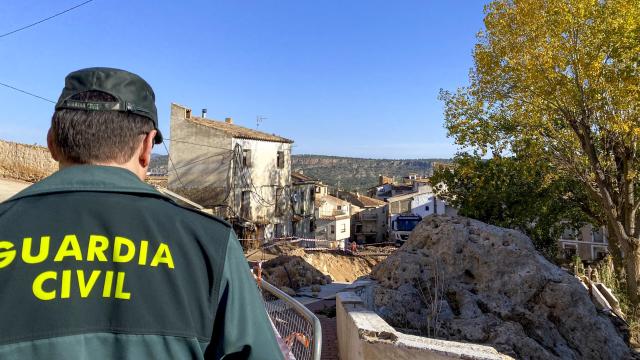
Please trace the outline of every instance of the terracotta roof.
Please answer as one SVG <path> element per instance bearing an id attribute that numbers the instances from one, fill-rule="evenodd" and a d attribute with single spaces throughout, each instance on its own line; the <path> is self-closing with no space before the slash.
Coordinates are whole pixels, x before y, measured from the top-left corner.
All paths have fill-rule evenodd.
<path id="1" fill-rule="evenodd" d="M 381 200 L 380 200 L 359 194 L 357 195 L 352 193 L 353 197 L 348 200 L 358 207 L 376 207 L 383 206 L 388 203 Z"/>
<path id="2" fill-rule="evenodd" d="M 323 195 L 319 196 L 317 195 L 314 200 L 316 207 L 320 206 L 328 200 L 330 200 L 334 203 L 335 203 L 339 205 L 349 205 L 349 202 L 333 196 L 331 195 Z"/>
<path id="3" fill-rule="evenodd" d="M 198 117 L 192 116 L 185 119 L 186 121 L 212 128 L 222 131 L 236 138 L 259 140 L 266 141 L 288 143 L 293 143 L 293 141 L 273 134 L 270 134 L 247 128 L 230 123 Z"/>
<path id="4" fill-rule="evenodd" d="M 297 182 L 319 182 L 319 180 L 314 179 L 299 172 L 295 171 L 294 170 L 291 174 L 292 180 L 293 180 Z"/>

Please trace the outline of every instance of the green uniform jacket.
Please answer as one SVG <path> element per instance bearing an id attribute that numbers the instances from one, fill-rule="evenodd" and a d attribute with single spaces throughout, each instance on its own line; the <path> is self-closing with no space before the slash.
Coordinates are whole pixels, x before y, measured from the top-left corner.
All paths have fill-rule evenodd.
<path id="1" fill-rule="evenodd" d="M 116 167 L 83 165 L 66 168 L 30 187 L 0 205 L 0 359 L 93 359 L 278 359 L 282 357 L 258 290 L 234 233 L 226 222 L 179 206 L 140 180 L 130 171 Z"/>

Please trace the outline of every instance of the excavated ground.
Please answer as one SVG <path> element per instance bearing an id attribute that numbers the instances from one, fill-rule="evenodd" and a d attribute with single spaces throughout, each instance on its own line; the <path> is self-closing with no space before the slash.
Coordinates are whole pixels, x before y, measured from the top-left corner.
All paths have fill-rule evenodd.
<path id="1" fill-rule="evenodd" d="M 333 282 L 352 282 L 363 275 L 369 275 L 373 267 L 382 261 L 391 253 L 397 249 L 395 247 L 381 248 L 361 251 L 355 255 L 334 251 L 307 251 L 295 245 L 279 245 L 263 251 L 249 253 L 249 260 L 257 261 L 266 260 L 263 264 L 263 275 L 264 279 L 281 288 L 285 287 L 296 291 L 301 287 L 315 285 L 322 285 Z"/>

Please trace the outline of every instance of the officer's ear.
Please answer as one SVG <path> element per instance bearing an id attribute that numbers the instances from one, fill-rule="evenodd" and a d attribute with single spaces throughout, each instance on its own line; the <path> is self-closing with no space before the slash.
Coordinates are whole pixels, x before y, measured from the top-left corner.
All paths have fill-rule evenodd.
<path id="1" fill-rule="evenodd" d="M 153 130 L 146 134 L 143 141 L 141 150 L 139 156 L 139 163 L 143 168 L 147 168 L 150 165 L 151 155 L 157 130 Z"/>
<path id="2" fill-rule="evenodd" d="M 52 130 L 51 127 L 48 131 L 47 138 L 47 146 L 50 152 L 53 159 L 58 162 L 60 161 L 60 157 L 59 154 L 58 149 L 53 138 Z"/>

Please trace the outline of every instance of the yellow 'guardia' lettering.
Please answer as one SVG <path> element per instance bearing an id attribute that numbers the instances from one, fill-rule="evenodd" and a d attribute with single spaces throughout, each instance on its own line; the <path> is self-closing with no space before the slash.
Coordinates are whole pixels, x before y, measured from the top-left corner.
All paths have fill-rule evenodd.
<path id="1" fill-rule="evenodd" d="M 22 258 L 25 263 L 30 264 L 34 264 L 43 262 L 47 258 L 49 251 L 50 240 L 50 236 L 42 236 L 40 239 L 40 246 L 37 255 L 33 256 L 31 255 L 32 249 L 32 237 L 24 238 L 23 242 L 22 253 Z"/>
<path id="2" fill-rule="evenodd" d="M 24 264 L 37 264 L 45 262 L 55 251 L 54 262 L 62 262 L 68 258 L 72 258 L 77 261 L 83 261 L 83 255 L 86 255 L 86 261 L 91 261 L 122 263 L 136 262 L 140 266 L 148 265 L 154 267 L 164 264 L 170 269 L 175 269 L 174 262 L 169 246 L 165 243 L 159 243 L 158 247 L 154 249 L 148 240 L 142 240 L 138 243 L 121 236 L 115 236 L 112 243 L 108 237 L 94 234 L 90 235 L 88 241 L 80 242 L 76 234 L 67 234 L 56 248 L 56 242 L 52 240 L 50 235 L 41 236 L 38 246 L 32 237 L 23 237 L 21 248 L 16 249 L 13 242 L 0 239 L 0 269 L 10 265 L 15 261 L 19 250 Z M 87 248 L 85 254 L 81 245 Z M 112 251 L 108 251 L 111 246 Z"/>
<path id="3" fill-rule="evenodd" d="M 165 243 L 161 243 L 155 255 L 150 264 L 150 266 L 156 267 L 160 263 L 166 263 L 169 268 L 173 269 L 174 265 L 173 260 L 169 248 Z"/>
<path id="4" fill-rule="evenodd" d="M 113 262 L 118 262 L 125 263 L 131 261 L 135 255 L 135 246 L 134 242 L 129 239 L 120 236 L 116 236 L 114 243 L 113 258 Z M 126 254 L 122 254 L 122 248 L 124 245 L 127 249 Z"/>
<path id="5" fill-rule="evenodd" d="M 12 250 L 14 246 L 14 244 L 10 242 L 6 241 L 0 241 L 0 269 L 5 267 L 12 263 L 16 256 L 16 250 Z"/>
<path id="6" fill-rule="evenodd" d="M 107 249 L 109 245 L 109 240 L 107 237 L 99 235 L 90 235 L 88 248 L 87 251 L 87 261 L 94 261 L 94 258 L 98 259 L 98 261 L 104 262 L 108 261 L 104 253 Z"/>
<path id="7" fill-rule="evenodd" d="M 76 261 L 82 261 L 82 252 L 81 252 L 77 237 L 73 233 L 65 236 L 58 250 L 54 259 L 54 262 L 58 262 L 62 261 L 65 257 L 72 256 L 74 257 Z"/>

